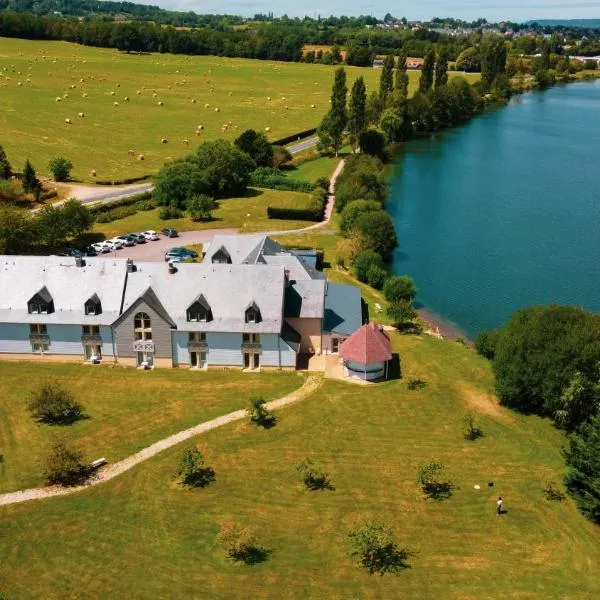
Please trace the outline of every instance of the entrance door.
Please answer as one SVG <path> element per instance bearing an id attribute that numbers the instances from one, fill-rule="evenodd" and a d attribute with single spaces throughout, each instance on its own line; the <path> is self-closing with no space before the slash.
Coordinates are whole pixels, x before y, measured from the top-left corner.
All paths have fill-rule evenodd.
<path id="1" fill-rule="evenodd" d="M 152 366 L 153 362 L 153 353 L 140 351 L 137 354 L 137 362 L 138 366 Z"/>
<path id="2" fill-rule="evenodd" d="M 191 368 L 195 368 L 198 367 L 198 361 L 199 359 L 198 354 L 200 353 L 191 350 L 190 355 L 190 364 Z"/>
<path id="3" fill-rule="evenodd" d="M 206 352 L 190 351 L 190 362 L 191 368 L 204 368 L 206 364 Z"/>
<path id="4" fill-rule="evenodd" d="M 339 339 L 337 338 L 332 338 L 331 343 L 331 352 L 335 354 L 339 352 Z"/>
<path id="5" fill-rule="evenodd" d="M 247 369 L 251 368 L 251 354 L 246 352 L 245 354 L 244 352 L 244 368 Z"/>
<path id="6" fill-rule="evenodd" d="M 244 368 L 254 370 L 260 368 L 260 354 L 256 353 L 246 352 L 244 355 Z"/>
<path id="7" fill-rule="evenodd" d="M 101 345 L 94 345 L 86 344 L 84 347 L 84 355 L 86 360 L 96 359 L 100 360 L 102 358 L 101 351 Z"/>
<path id="8" fill-rule="evenodd" d="M 258 369 L 260 366 L 260 355 L 259 353 L 255 353 L 253 354 L 252 367 L 254 369 Z"/>

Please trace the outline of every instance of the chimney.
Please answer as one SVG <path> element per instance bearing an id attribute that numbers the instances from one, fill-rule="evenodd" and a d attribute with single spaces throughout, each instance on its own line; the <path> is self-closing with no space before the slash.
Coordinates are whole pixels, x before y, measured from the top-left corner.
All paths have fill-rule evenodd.
<path id="1" fill-rule="evenodd" d="M 132 273 L 136 271 L 137 270 L 132 258 L 128 258 L 126 263 L 126 267 L 127 273 Z"/>
<path id="2" fill-rule="evenodd" d="M 171 274 L 175 274 L 178 270 L 174 263 L 171 261 L 169 261 L 168 266 L 168 272 Z"/>
<path id="3" fill-rule="evenodd" d="M 81 268 L 86 266 L 86 262 L 85 261 L 82 257 L 76 257 L 75 260 L 75 266 Z"/>

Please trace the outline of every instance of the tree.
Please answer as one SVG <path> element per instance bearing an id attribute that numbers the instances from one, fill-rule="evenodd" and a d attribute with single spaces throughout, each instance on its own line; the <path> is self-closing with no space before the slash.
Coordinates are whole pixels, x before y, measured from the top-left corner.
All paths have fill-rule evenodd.
<path id="1" fill-rule="evenodd" d="M 354 261 L 353 266 L 356 277 L 359 281 L 367 282 L 369 269 L 373 266 L 383 268 L 383 259 L 378 253 L 371 250 L 364 250 L 357 255 Z"/>
<path id="2" fill-rule="evenodd" d="M 401 141 L 407 138 L 406 126 L 407 121 L 401 111 L 395 108 L 389 108 L 384 111 L 381 117 L 380 126 L 385 135 L 387 142 L 390 143 Z"/>
<path id="3" fill-rule="evenodd" d="M 209 193 L 211 186 L 207 175 L 198 165 L 185 161 L 181 161 L 162 167 L 156 177 L 153 195 L 158 205 L 185 209 L 190 199 L 195 196 Z"/>
<path id="4" fill-rule="evenodd" d="M 359 77 L 355 81 L 352 87 L 351 95 L 349 103 L 348 118 L 347 128 L 349 133 L 351 143 L 355 151 L 359 145 L 359 137 L 366 128 L 366 89 L 363 77 Z"/>
<path id="5" fill-rule="evenodd" d="M 190 487 L 205 487 L 215 480 L 215 473 L 213 469 L 205 466 L 205 462 L 203 454 L 195 447 L 190 447 L 185 450 L 180 457 L 179 463 L 176 472 L 176 476 L 180 478 L 181 484 Z"/>
<path id="6" fill-rule="evenodd" d="M 70 199 L 58 207 L 60 217 L 65 234 L 65 238 L 76 238 L 87 232 L 94 222 L 94 215 L 83 205 L 78 201 L 74 199 Z M 43 213 L 42 210 L 40 217 Z"/>
<path id="7" fill-rule="evenodd" d="M 410 302 L 415 298 L 417 291 L 415 283 L 413 279 L 406 275 L 396 275 L 387 279 L 383 288 L 383 292 L 386 299 L 389 302 L 405 301 Z"/>
<path id="8" fill-rule="evenodd" d="M 381 72 L 379 86 L 379 94 L 383 104 L 385 105 L 387 96 L 391 93 L 394 87 L 394 77 L 393 79 L 394 72 L 395 60 L 393 54 L 389 54 L 384 57 L 382 72 Z"/>
<path id="9" fill-rule="evenodd" d="M 567 490 L 574 500 L 582 513 L 595 524 L 600 525 L 600 415 L 596 415 L 589 422 L 582 425 L 578 432 L 571 435 L 569 439 L 569 446 L 565 453 L 566 462 L 569 468 L 565 480 Z"/>
<path id="10" fill-rule="evenodd" d="M 344 68 L 340 67 L 335 73 L 331 97 L 331 107 L 321 123 L 318 133 L 321 142 L 328 147 L 332 147 L 337 157 L 342 144 L 344 131 L 347 125 L 346 97 L 347 93 L 346 80 L 346 74 Z"/>
<path id="11" fill-rule="evenodd" d="M 369 266 L 367 273 L 367 281 L 370 286 L 378 290 L 382 288 L 388 276 L 388 274 L 386 270 L 376 265 Z"/>
<path id="12" fill-rule="evenodd" d="M 33 394 L 28 404 L 28 409 L 32 417 L 36 420 L 44 423 L 55 424 L 70 424 L 82 418 L 83 414 L 83 408 L 75 401 L 71 392 L 61 386 L 57 383 L 45 383 Z"/>
<path id="13" fill-rule="evenodd" d="M 491 330 L 482 330 L 475 340 L 475 347 L 478 353 L 489 360 L 494 360 L 495 352 L 499 337 L 501 334 L 501 330 L 497 329 Z"/>
<path id="14" fill-rule="evenodd" d="M 52 174 L 55 181 L 60 182 L 68 181 L 73 165 L 70 160 L 63 157 L 58 157 L 50 161 L 48 168 Z"/>
<path id="15" fill-rule="evenodd" d="M 6 153 L 0 144 L 0 180 L 4 179 L 5 180 L 9 179 L 12 175 L 12 169 L 7 157 Z"/>
<path id="16" fill-rule="evenodd" d="M 600 382 L 591 380 L 580 372 L 576 372 L 563 392 L 559 400 L 554 406 L 553 418 L 556 426 L 569 430 L 573 430 L 580 424 L 585 422 L 596 414 L 597 414 L 600 408 Z"/>
<path id="17" fill-rule="evenodd" d="M 37 178 L 35 170 L 29 160 L 26 161 L 23 171 L 22 181 L 22 185 L 24 192 L 29 193 L 38 193 L 38 190 L 40 190 L 41 186 L 39 179 Z"/>
<path id="18" fill-rule="evenodd" d="M 45 206 L 38 213 L 34 225 L 38 241 L 52 249 L 64 244 L 67 239 L 78 237 L 90 229 L 94 219 L 93 214 L 84 206 L 76 200 L 70 200 L 62 205 L 56 207 L 51 205 Z"/>
<path id="19" fill-rule="evenodd" d="M 447 47 L 443 46 L 438 54 L 435 66 L 435 88 L 439 88 L 447 84 L 448 80 L 448 52 Z"/>
<path id="20" fill-rule="evenodd" d="M 237 524 L 231 519 L 222 524 L 216 539 L 217 544 L 224 546 L 226 550 L 226 556 L 237 562 L 241 562 L 249 565 L 264 562 L 268 556 L 268 551 L 258 544 L 253 529 L 246 527 L 242 527 Z"/>
<path id="21" fill-rule="evenodd" d="M 383 134 L 375 129 L 367 129 L 360 134 L 359 139 L 359 144 L 362 152 L 374 156 L 381 158 L 385 156 L 385 138 Z"/>
<path id="22" fill-rule="evenodd" d="M 435 52 L 432 47 L 425 56 L 421 71 L 419 86 L 419 92 L 425 93 L 432 89 L 434 81 L 435 61 Z"/>
<path id="23" fill-rule="evenodd" d="M 496 379 L 496 388 L 502 403 L 512 408 L 545 416 L 554 416 L 556 411 L 564 409 L 564 393 L 578 372 L 588 382 L 598 382 L 600 378 L 600 315 L 590 313 L 578 308 L 557 306 L 531 306 L 518 311 L 511 317 L 496 343 L 493 367 Z"/>
<path id="24" fill-rule="evenodd" d="M 377 91 L 372 91 L 367 100 L 366 109 L 366 117 L 367 123 L 375 125 L 379 122 L 380 117 L 384 109 L 384 105 L 382 99 Z"/>
<path id="25" fill-rule="evenodd" d="M 392 302 L 389 304 L 386 311 L 389 318 L 396 327 L 401 328 L 405 326 L 405 324 L 411 322 L 416 318 L 417 314 L 412 306 L 411 302 L 401 300 Z"/>
<path id="26" fill-rule="evenodd" d="M 359 216 L 367 212 L 371 212 L 381 210 L 381 203 L 374 201 L 356 200 L 347 204 L 341 212 L 340 223 L 339 227 L 341 232 L 344 233 L 348 232 L 354 229 L 355 223 Z"/>
<path id="27" fill-rule="evenodd" d="M 293 157 L 289 151 L 285 147 L 276 145 L 277 146 L 272 146 L 273 150 L 273 154 L 272 165 L 276 168 L 280 168 L 287 163 L 291 161 Z"/>
<path id="28" fill-rule="evenodd" d="M 250 423 L 260 426 L 266 429 L 268 429 L 274 426 L 276 422 L 276 417 L 270 413 L 265 406 L 266 402 L 262 397 L 252 397 L 249 402 L 249 406 L 247 410 L 250 417 Z"/>
<path id="29" fill-rule="evenodd" d="M 47 482 L 51 485 L 57 484 L 65 486 L 70 486 L 83 483 L 86 479 L 89 473 L 88 467 L 84 464 L 82 452 L 77 449 L 73 448 L 62 442 L 54 444 L 46 460 L 46 464 L 45 475 Z"/>
<path id="30" fill-rule="evenodd" d="M 483 432 L 481 428 L 476 419 L 475 412 L 469 411 L 463 419 L 463 436 L 466 440 L 473 441 L 483 436 Z"/>
<path id="31" fill-rule="evenodd" d="M 187 208 L 192 221 L 204 221 L 211 220 L 212 216 L 211 211 L 217 206 L 214 198 L 205 194 L 199 194 L 191 197 L 187 203 Z"/>
<path id="32" fill-rule="evenodd" d="M 408 110 L 409 118 L 415 131 L 423 134 L 434 130 L 435 123 L 432 105 L 429 94 L 418 92 L 408 101 Z"/>
<path id="33" fill-rule="evenodd" d="M 409 78 L 407 70 L 407 58 L 405 54 L 401 53 L 398 58 L 395 79 L 395 90 L 399 92 L 401 96 L 404 100 L 408 99 L 409 82 Z"/>
<path id="34" fill-rule="evenodd" d="M 442 480 L 443 465 L 435 461 L 419 465 L 417 472 L 417 481 L 426 496 L 431 499 L 440 500 L 445 499 L 451 496 L 452 489 L 453 485 L 450 481 Z"/>
<path id="35" fill-rule="evenodd" d="M 482 85 L 485 90 L 491 89 L 494 85 L 499 76 L 504 75 L 506 71 L 506 65 L 507 51 L 504 38 L 497 35 L 489 35 L 485 36 L 480 46 L 481 72 L 481 79 Z"/>
<path id="36" fill-rule="evenodd" d="M 28 252 L 31 248 L 36 240 L 35 221 L 27 212 L 19 208 L 12 206 L 4 206 L 0 205 L 0 254 L 20 254 Z"/>
<path id="37" fill-rule="evenodd" d="M 305 487 L 312 491 L 328 489 L 332 490 L 334 488 L 330 480 L 329 476 L 318 463 L 314 461 L 310 458 L 306 458 L 296 464 L 296 469 L 302 476 Z"/>
<path id="38" fill-rule="evenodd" d="M 252 129 L 248 129 L 241 134 L 234 142 L 235 146 L 250 156 L 257 166 L 268 167 L 272 166 L 273 160 L 273 148 L 264 133 L 258 133 Z"/>
<path id="39" fill-rule="evenodd" d="M 481 63 L 478 51 L 474 46 L 463 51 L 458 57 L 456 63 L 456 71 L 473 72 L 479 72 L 481 69 Z"/>
<path id="40" fill-rule="evenodd" d="M 381 255 L 384 260 L 388 259 L 392 251 L 398 244 L 397 238 L 393 222 L 390 216 L 387 212 L 382 210 L 365 213 L 359 216 L 355 223 L 355 228 L 366 236 L 369 242 L 371 249 Z"/>
<path id="41" fill-rule="evenodd" d="M 349 534 L 349 538 L 352 549 L 351 555 L 357 558 L 359 566 L 367 570 L 371 575 L 376 573 L 382 575 L 386 573 L 394 573 L 409 567 L 407 560 L 416 554 L 406 548 L 400 548 L 395 540 L 390 527 L 385 523 L 377 521 L 366 521 L 357 526 Z"/>

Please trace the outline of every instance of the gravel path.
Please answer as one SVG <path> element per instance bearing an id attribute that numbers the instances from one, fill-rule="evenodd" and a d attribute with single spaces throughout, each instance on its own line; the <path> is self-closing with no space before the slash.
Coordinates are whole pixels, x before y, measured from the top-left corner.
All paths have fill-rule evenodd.
<path id="1" fill-rule="evenodd" d="M 99 470 L 92 479 L 84 485 L 69 487 L 53 486 L 42 488 L 34 488 L 0 495 L 0 506 L 20 503 L 28 501 L 72 494 L 87 489 L 92 486 L 98 485 L 114 478 L 163 451 L 199 434 L 212 430 L 227 424 L 247 418 L 248 414 L 246 410 L 238 410 L 205 422 L 191 428 L 179 432 L 161 440 L 122 460 Z M 314 376 L 309 376 L 299 389 L 283 397 L 267 403 L 266 407 L 270 410 L 278 409 L 301 400 L 311 395 L 319 389 L 323 382 L 322 377 Z"/>

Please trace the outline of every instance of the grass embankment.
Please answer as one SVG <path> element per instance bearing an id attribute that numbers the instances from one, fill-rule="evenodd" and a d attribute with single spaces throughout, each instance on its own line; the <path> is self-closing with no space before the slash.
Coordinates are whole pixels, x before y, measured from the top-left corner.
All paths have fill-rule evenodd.
<path id="1" fill-rule="evenodd" d="M 492 377 L 488 363 L 458 344 L 421 337 L 394 338 L 405 379 L 368 388 L 330 381 L 314 396 L 279 413 L 279 423 L 269 431 L 243 424 L 230 425 L 196 439 L 216 473 L 216 481 L 204 490 L 184 491 L 172 483 L 173 472 L 184 444 L 158 456 L 113 481 L 77 495 L 0 509 L 0 580 L 7 598 L 170 598 L 324 598 L 485 599 L 510 598 L 588 599 L 600 595 L 598 529 L 583 519 L 571 501 L 549 502 L 541 491 L 549 479 L 559 481 L 564 470 L 560 450 L 563 435 L 542 419 L 514 414 L 498 406 L 491 395 Z M 347 532 L 357 518 L 378 517 L 391 523 L 401 544 L 419 553 L 399 575 L 371 576 L 356 567 L 348 554 Z M 228 517 L 255 528 L 259 541 L 271 551 L 267 562 L 250 567 L 231 564 L 214 541 L 220 523 Z M 425 501 L 416 484 L 416 466 L 433 458 L 441 461 L 455 486 L 452 497 L 442 502 Z M 308 492 L 303 489 L 293 464 L 308 455 L 321 462 L 330 475 L 336 491 Z M 470 443 L 462 438 L 462 416 L 474 408 L 485 437 Z M 406 379 L 419 378 L 428 381 L 424 390 L 408 391 Z M 505 497 L 506 516 L 495 516 L 495 500 L 499 494 Z"/>
<path id="2" fill-rule="evenodd" d="M 125 54 L 115 50 L 86 47 L 64 42 L 51 42 L 0 38 L 0 92 L 3 104 L 0 119 L 3 145 L 12 163 L 19 169 L 29 157 L 40 174 L 46 172 L 48 162 L 58 155 L 64 155 L 74 163 L 73 178 L 92 182 L 91 169 L 97 172 L 97 180 L 119 180 L 155 173 L 168 160 L 183 156 L 202 141 L 223 138 L 232 140 L 248 127 L 262 131 L 270 127 L 268 135 L 273 140 L 315 127 L 328 109 L 334 66 L 167 54 Z M 372 68 L 347 67 L 349 89 L 355 77 L 364 76 L 369 91 L 377 88 L 380 71 Z M 417 87 L 418 73 L 411 73 L 411 91 Z M 197 125 L 205 128 L 196 136 Z"/>
<path id="3" fill-rule="evenodd" d="M 253 374 L 230 371 L 193 372 L 186 370 L 169 369 L 146 372 L 125 368 L 93 367 L 77 365 L 3 362 L 0 366 L 0 454 L 4 455 L 0 467 L 0 493 L 43 484 L 43 465 L 49 447 L 53 439 L 68 439 L 80 446 L 89 460 L 105 457 L 111 462 L 121 459 L 166 436 L 201 422 L 243 407 L 249 395 L 262 395 L 269 400 L 285 395 L 302 384 L 301 378 L 294 374 Z M 31 419 L 26 407 L 31 394 L 43 381 L 58 381 L 72 391 L 90 417 L 69 426 L 54 426 L 38 424 Z"/>

